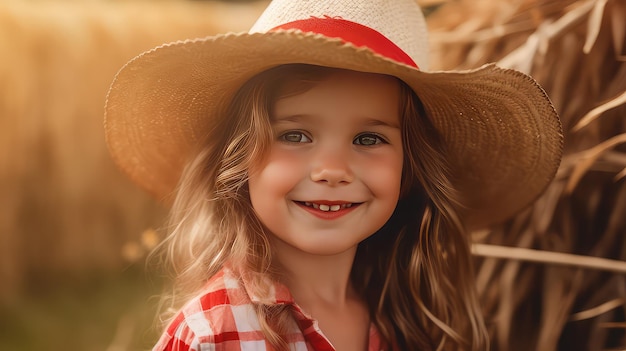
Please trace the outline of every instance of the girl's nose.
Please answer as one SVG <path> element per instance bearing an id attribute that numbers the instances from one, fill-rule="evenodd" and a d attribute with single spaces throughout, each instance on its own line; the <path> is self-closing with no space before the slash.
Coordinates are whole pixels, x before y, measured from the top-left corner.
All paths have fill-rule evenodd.
<path id="1" fill-rule="evenodd" d="M 319 153 L 312 164 L 310 176 L 314 182 L 322 182 L 332 186 L 351 183 L 354 179 L 354 176 L 350 168 L 348 156 L 343 152 L 336 150 L 327 150 L 329 151 Z"/>

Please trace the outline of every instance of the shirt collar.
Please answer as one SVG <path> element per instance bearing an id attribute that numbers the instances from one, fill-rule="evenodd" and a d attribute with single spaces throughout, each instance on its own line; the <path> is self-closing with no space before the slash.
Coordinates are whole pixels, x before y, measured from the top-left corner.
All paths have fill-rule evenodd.
<path id="1" fill-rule="evenodd" d="M 235 276 L 239 276 L 242 287 L 248 296 L 251 302 L 266 305 L 295 305 L 295 301 L 288 288 L 283 284 L 273 279 L 267 274 L 252 272 L 247 272 L 239 274 L 234 273 L 234 269 L 229 265 L 225 265 L 225 269 Z"/>

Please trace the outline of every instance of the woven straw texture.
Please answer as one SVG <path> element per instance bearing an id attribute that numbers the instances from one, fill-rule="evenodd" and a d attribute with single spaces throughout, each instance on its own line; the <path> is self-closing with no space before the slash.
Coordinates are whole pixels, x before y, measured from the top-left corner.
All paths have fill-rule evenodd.
<path id="1" fill-rule="evenodd" d="M 465 216 L 470 227 L 475 228 L 503 220 L 532 202 L 551 180 L 558 166 L 562 147 L 560 122 L 545 92 L 529 77 L 518 72 L 489 65 L 476 70 L 463 72 L 423 72 L 380 56 L 365 48 L 360 48 L 315 34 L 295 31 L 231 34 L 165 45 L 141 55 L 127 64 L 117 76 L 109 93 L 106 108 L 106 126 L 107 140 L 114 159 L 131 178 L 161 199 L 171 197 L 184 164 L 198 143 L 210 132 L 213 121 L 220 117 L 234 93 L 244 82 L 257 73 L 280 64 L 303 63 L 392 75 L 408 83 L 420 97 L 429 117 L 442 134 L 449 147 L 458 185 L 467 197 L 468 212 Z M 389 18 L 389 23 L 396 23 L 395 18 Z"/>

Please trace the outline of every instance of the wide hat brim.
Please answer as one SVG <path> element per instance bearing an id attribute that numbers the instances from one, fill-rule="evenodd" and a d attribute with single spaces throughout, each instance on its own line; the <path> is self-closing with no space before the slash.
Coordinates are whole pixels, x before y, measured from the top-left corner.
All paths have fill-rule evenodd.
<path id="1" fill-rule="evenodd" d="M 248 79 L 265 70 L 282 64 L 301 63 L 391 75 L 405 81 L 421 99 L 428 117 L 439 131 L 447 144 L 456 184 L 464 196 L 467 209 L 463 217 L 470 228 L 480 228 L 505 220 L 533 202 L 544 190 L 555 175 L 562 153 L 562 132 L 559 118 L 545 92 L 532 78 L 519 72 L 488 65 L 469 71 L 425 72 L 378 55 L 368 49 L 316 34 L 290 30 L 277 32 L 230 34 L 166 44 L 137 56 L 119 71 L 109 91 L 105 108 L 105 127 L 106 139 L 114 161 L 131 179 L 163 201 L 171 200 L 184 167 L 199 143 L 205 140 L 216 120 L 223 117 L 225 109 L 235 93 Z"/>

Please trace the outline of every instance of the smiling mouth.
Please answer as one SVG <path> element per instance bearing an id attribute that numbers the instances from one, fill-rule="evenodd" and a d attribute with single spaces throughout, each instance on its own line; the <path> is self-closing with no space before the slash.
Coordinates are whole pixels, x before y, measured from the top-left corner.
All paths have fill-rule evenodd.
<path id="1" fill-rule="evenodd" d="M 297 203 L 306 207 L 312 208 L 324 212 L 335 212 L 353 207 L 360 205 L 360 203 L 347 203 L 325 204 L 313 202 L 294 201 Z"/>

